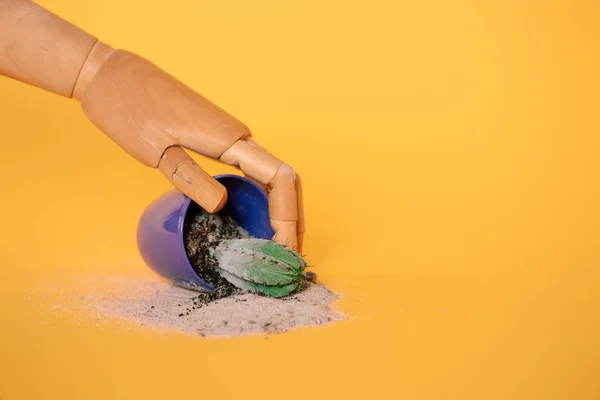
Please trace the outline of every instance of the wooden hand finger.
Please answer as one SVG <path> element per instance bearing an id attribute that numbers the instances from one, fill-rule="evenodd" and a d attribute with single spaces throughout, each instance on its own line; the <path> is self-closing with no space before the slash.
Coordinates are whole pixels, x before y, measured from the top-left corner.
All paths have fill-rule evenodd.
<path id="1" fill-rule="evenodd" d="M 275 157 L 253 141 L 239 140 L 230 147 L 219 159 L 230 165 L 238 167 L 248 176 L 269 188 L 269 212 L 272 226 L 275 233 L 273 240 L 293 250 L 298 250 L 298 228 L 299 216 L 304 214 L 299 213 L 298 196 L 296 189 L 296 175 L 292 168 Z M 300 226 L 303 230 L 303 220 Z"/>
<path id="2" fill-rule="evenodd" d="M 297 194 L 296 191 L 295 174 L 292 168 L 286 164 L 282 164 L 270 184 L 271 190 L 269 194 L 269 211 L 271 222 L 276 233 L 273 240 L 282 244 L 294 250 L 298 250 L 297 228 L 298 218 Z"/>
<path id="3" fill-rule="evenodd" d="M 176 188 L 189 197 L 207 212 L 212 213 L 219 211 L 223 206 L 227 199 L 227 192 L 224 186 L 217 181 L 203 170 L 195 162 L 180 146 L 171 146 L 163 153 L 158 168 Z"/>
<path id="4" fill-rule="evenodd" d="M 298 218 L 296 227 L 298 244 L 298 252 L 302 253 L 303 247 L 304 234 L 306 229 L 305 222 L 304 214 L 304 210 L 303 193 L 301 180 L 300 176 L 296 172 L 295 182 L 295 186 L 297 198 L 297 214 Z"/>

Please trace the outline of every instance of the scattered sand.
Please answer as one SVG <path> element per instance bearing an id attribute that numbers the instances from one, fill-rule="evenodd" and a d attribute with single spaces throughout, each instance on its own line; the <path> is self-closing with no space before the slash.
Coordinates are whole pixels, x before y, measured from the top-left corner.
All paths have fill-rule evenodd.
<path id="1" fill-rule="evenodd" d="M 321 284 L 308 282 L 302 291 L 286 298 L 277 299 L 246 293 L 220 299 L 205 305 L 196 300 L 199 293 L 173 285 L 160 279 L 139 279 L 132 277 L 107 277 L 94 277 L 92 285 L 82 285 L 88 287 L 85 293 L 79 293 L 76 307 L 88 314 L 92 313 L 102 318 L 109 319 L 115 318 L 161 331 L 169 331 L 211 337 L 237 336 L 250 334 L 281 333 L 295 328 L 324 325 L 347 318 L 332 307 L 338 296 Z"/>

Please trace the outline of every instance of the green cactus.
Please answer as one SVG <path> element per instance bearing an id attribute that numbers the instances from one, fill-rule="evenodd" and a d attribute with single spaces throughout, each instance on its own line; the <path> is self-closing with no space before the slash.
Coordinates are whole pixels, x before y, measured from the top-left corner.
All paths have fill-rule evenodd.
<path id="1" fill-rule="evenodd" d="M 215 250 L 213 254 L 218 261 L 217 270 L 221 276 L 235 286 L 245 291 L 261 293 L 276 298 L 283 297 L 293 293 L 300 288 L 303 280 L 303 273 L 307 265 L 301 255 L 281 245 L 270 240 L 252 239 L 233 239 L 223 241 Z"/>

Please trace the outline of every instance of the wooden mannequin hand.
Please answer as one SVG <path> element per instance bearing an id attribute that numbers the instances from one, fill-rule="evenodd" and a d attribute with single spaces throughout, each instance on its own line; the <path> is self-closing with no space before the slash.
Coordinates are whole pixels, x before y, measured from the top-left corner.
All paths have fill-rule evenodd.
<path id="1" fill-rule="evenodd" d="M 129 51 L 115 49 L 28 0 L 0 0 L 0 73 L 7 76 L 79 101 L 84 112 L 90 121 L 133 157 L 149 167 L 158 169 L 178 189 L 211 214 L 221 209 L 228 197 L 225 188 L 200 168 L 186 152 L 185 148 L 235 167 L 263 187 L 268 194 L 271 223 L 275 233 L 274 240 L 301 252 L 304 227 L 301 181 L 292 168 L 268 152 L 252 139 L 250 131 L 245 125 L 181 82 L 149 61 Z"/>
<path id="2" fill-rule="evenodd" d="M 81 102 L 83 110 L 93 123 L 136 159 L 148 166 L 159 169 L 175 187 L 184 193 L 209 212 L 216 212 L 224 205 L 227 195 L 225 188 L 200 168 L 182 148 L 185 148 L 241 169 L 248 177 L 261 184 L 269 194 L 271 219 L 273 228 L 276 233 L 275 240 L 294 249 L 300 249 L 303 234 L 301 191 L 300 179 L 292 168 L 265 150 L 252 140 L 250 132 L 245 125 L 158 67 L 141 57 L 128 51 L 116 50 L 105 44 L 97 42 L 87 59 L 76 83 L 73 97 Z"/>

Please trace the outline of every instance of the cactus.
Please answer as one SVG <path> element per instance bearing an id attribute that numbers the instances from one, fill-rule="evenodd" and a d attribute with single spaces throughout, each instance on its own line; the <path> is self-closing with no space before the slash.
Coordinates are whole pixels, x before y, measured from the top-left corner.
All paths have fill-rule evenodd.
<path id="1" fill-rule="evenodd" d="M 303 273 L 307 265 L 301 255 L 281 245 L 270 240 L 252 239 L 232 239 L 223 241 L 215 250 L 213 254 L 218 261 L 217 271 L 225 279 L 235 286 L 243 290 L 262 294 L 277 298 L 286 296 L 295 292 L 300 288 L 304 277 Z"/>

